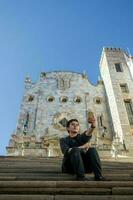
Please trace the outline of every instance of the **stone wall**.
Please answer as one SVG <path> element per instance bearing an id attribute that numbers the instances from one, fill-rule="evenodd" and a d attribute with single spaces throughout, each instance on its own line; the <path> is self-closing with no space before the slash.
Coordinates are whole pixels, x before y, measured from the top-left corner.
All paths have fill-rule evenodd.
<path id="1" fill-rule="evenodd" d="M 133 128 L 129 123 L 129 122 L 126 109 L 124 104 L 124 100 L 131 100 L 132 102 L 133 96 L 133 82 L 130 70 L 128 64 L 127 65 L 128 56 L 124 51 L 118 48 L 105 48 L 102 55 L 101 62 L 101 72 L 102 78 L 104 82 L 107 94 L 110 109 L 113 123 L 114 131 L 118 136 L 121 142 L 125 144 L 127 149 L 132 149 L 132 145 L 133 137 L 132 139 Z M 128 91 L 126 92 L 122 92 L 120 85 L 123 85 L 121 84 L 125 84 L 127 85 Z M 115 66 L 116 63 L 119 63 L 121 67 L 122 71 L 121 72 L 117 72 Z"/>
<path id="2" fill-rule="evenodd" d="M 30 77 L 26 77 L 25 82 L 25 89 L 20 108 L 20 112 L 16 130 L 11 137 L 9 144 L 7 148 L 8 155 L 15 155 L 17 154 L 22 155 L 22 149 L 25 155 L 46 156 L 60 156 L 61 154 L 59 144 L 59 138 L 68 135 L 65 125 L 67 120 L 74 118 L 78 119 L 80 123 L 80 131 L 81 133 L 87 129 L 88 125 L 87 121 L 89 112 L 93 112 L 96 119 L 96 128 L 93 134 L 92 140 L 92 144 L 102 151 L 110 151 L 112 147 L 111 146 L 116 138 L 118 139 L 116 146 L 121 143 L 121 149 L 123 149 L 124 141 L 126 145 L 126 148 L 131 149 L 131 141 L 133 141 L 132 134 L 132 128 L 129 123 L 125 107 L 124 106 L 123 99 L 128 98 L 133 99 L 133 87 L 131 75 L 127 63 L 128 55 L 119 49 L 115 49 L 105 48 L 102 53 L 100 64 L 101 65 L 100 70 L 102 79 L 98 81 L 97 85 L 92 85 L 85 74 L 83 74 L 72 72 L 47 72 L 49 73 L 41 72 L 39 80 L 35 83 L 33 83 Z M 120 83 L 124 83 L 128 83 L 129 93 L 127 94 L 122 93 L 120 89 Z M 115 72 L 114 63 L 121 62 L 124 73 Z"/>

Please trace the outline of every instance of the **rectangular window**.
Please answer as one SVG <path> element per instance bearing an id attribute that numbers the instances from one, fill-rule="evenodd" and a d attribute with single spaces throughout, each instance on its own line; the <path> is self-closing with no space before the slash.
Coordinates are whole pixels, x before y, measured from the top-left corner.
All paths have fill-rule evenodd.
<path id="1" fill-rule="evenodd" d="M 98 125 L 100 127 L 104 126 L 103 125 L 103 116 L 101 115 L 97 117 Z"/>
<path id="2" fill-rule="evenodd" d="M 122 83 L 124 84 L 120 84 L 120 86 L 122 93 L 128 93 L 129 92 L 128 87 L 126 83 Z"/>
<path id="3" fill-rule="evenodd" d="M 130 125 L 133 125 L 133 112 L 132 103 L 130 99 L 126 100 L 124 100 L 125 105 L 128 117 Z"/>
<path id="4" fill-rule="evenodd" d="M 121 63 L 115 63 L 115 66 L 116 72 L 122 72 L 123 71 L 122 68 Z"/>
<path id="5" fill-rule="evenodd" d="M 100 117 L 100 125 L 103 126 L 102 115 Z"/>

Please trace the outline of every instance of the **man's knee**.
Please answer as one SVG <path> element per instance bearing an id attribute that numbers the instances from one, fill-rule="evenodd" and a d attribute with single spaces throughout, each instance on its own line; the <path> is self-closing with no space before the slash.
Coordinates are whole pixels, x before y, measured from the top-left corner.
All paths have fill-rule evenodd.
<path id="1" fill-rule="evenodd" d="M 80 149 L 77 147 L 75 147 L 71 149 L 70 154 L 71 155 L 79 155 L 80 153 Z"/>
<path id="2" fill-rule="evenodd" d="M 90 147 L 86 153 L 91 154 L 97 154 L 97 151 L 95 147 L 91 147 L 91 149 Z"/>

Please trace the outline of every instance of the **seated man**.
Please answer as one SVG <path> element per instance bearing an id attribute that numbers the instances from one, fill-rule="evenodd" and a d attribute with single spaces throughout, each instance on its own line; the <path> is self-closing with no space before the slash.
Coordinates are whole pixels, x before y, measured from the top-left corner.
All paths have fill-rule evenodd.
<path id="1" fill-rule="evenodd" d="M 87 131 L 81 134 L 79 134 L 79 130 L 80 128 L 79 123 L 77 119 L 72 119 L 67 122 L 67 126 L 66 127 L 69 134 L 69 136 L 60 139 L 60 144 L 62 152 L 64 155 L 62 167 L 62 172 L 65 173 L 69 173 L 76 174 L 77 180 L 84 180 L 82 181 L 88 180 L 90 180 L 85 177 L 85 173 L 92 172 L 93 172 L 95 176 L 95 180 L 99 181 L 104 180 L 104 177 L 102 176 L 100 159 L 98 154 L 95 148 L 90 146 L 92 145 L 89 142 L 92 136 L 92 133 L 95 127 L 95 120 L 93 119 L 89 120 L 90 126 Z"/>

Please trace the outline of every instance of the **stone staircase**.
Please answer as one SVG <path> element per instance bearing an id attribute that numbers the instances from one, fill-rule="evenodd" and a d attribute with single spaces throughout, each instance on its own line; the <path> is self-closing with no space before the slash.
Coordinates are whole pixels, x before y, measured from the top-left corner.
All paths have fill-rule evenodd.
<path id="1" fill-rule="evenodd" d="M 61 158 L 41 158 L 19 157 L 8 157 L 0 156 L 0 200 L 58 200 L 56 199 L 63 200 L 112 200 L 133 200 L 133 163 L 128 163 L 112 161 L 102 161 L 103 174 L 109 181 L 94 181 L 93 174 L 86 174 L 92 180 L 83 182 L 81 181 L 75 181 L 75 176 L 61 173 Z"/>

